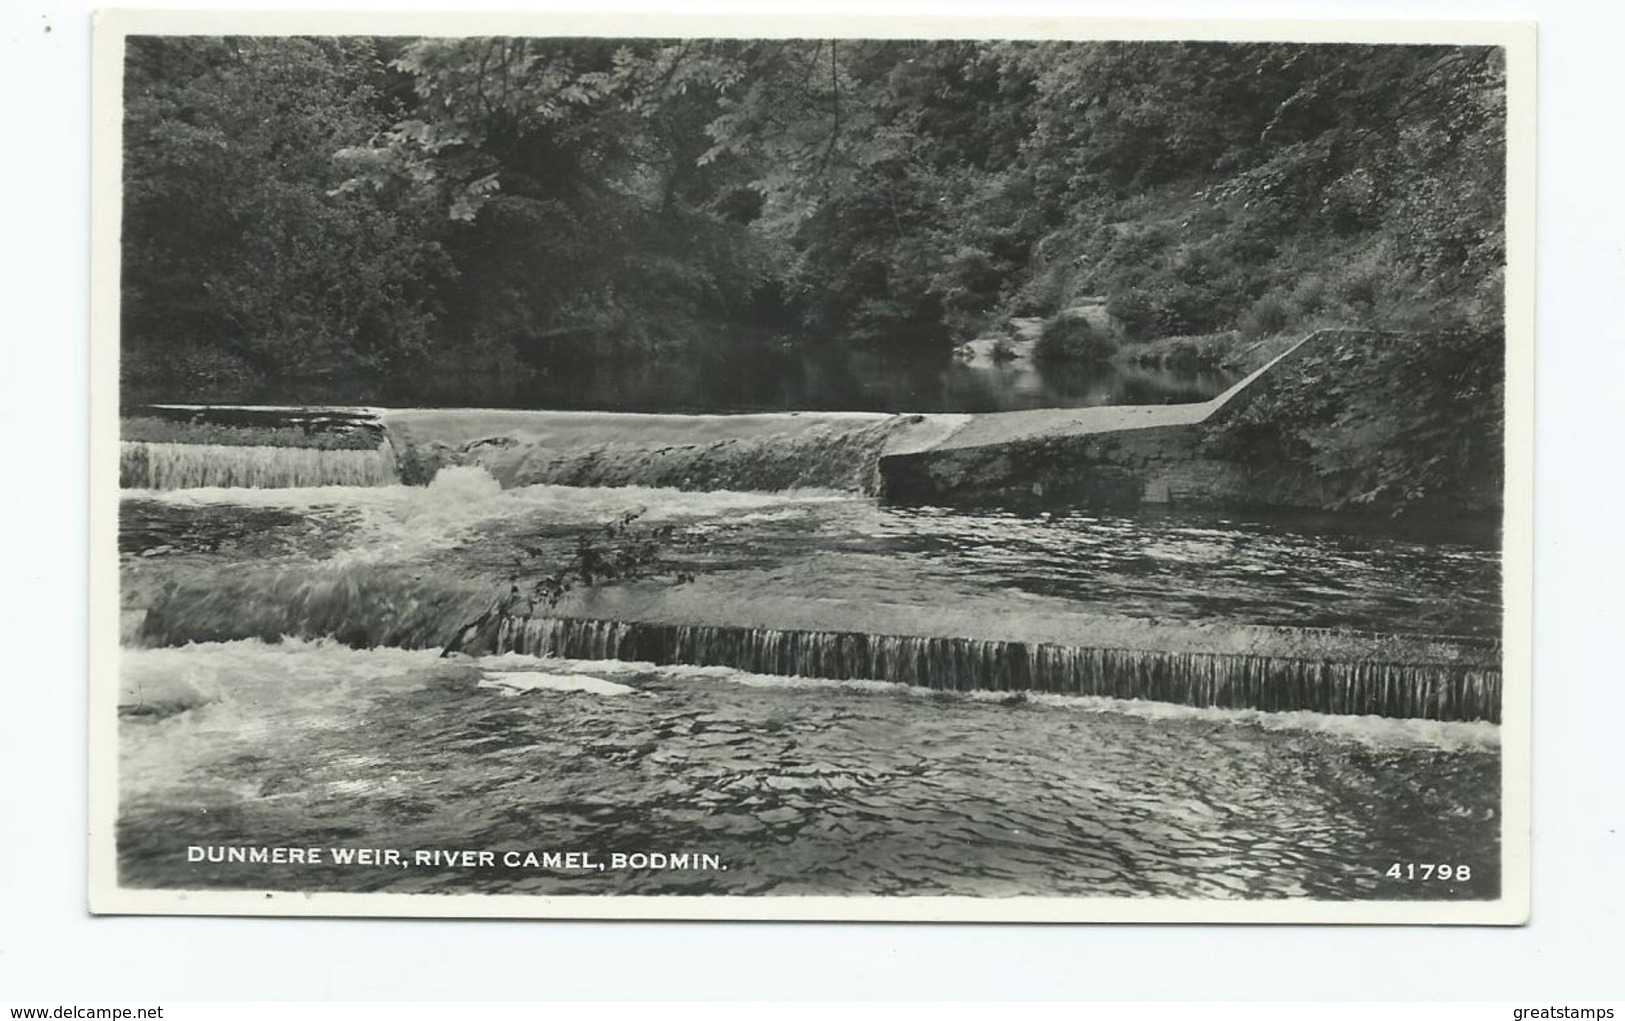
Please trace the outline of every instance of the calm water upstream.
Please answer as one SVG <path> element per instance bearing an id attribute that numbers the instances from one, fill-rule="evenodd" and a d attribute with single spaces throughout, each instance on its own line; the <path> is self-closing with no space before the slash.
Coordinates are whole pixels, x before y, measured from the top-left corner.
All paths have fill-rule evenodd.
<path id="1" fill-rule="evenodd" d="M 973 366 L 936 351 L 791 350 L 718 357 L 600 361 L 567 368 L 512 386 L 505 403 L 523 407 L 704 413 L 813 410 L 970 413 L 1125 404 L 1186 403 L 1210 399 L 1235 380 L 1227 374 L 1118 366 L 1113 364 L 1055 365 L 1025 360 Z M 450 380 L 444 393 L 425 394 L 433 403 L 466 404 L 457 380 Z"/>
<path id="2" fill-rule="evenodd" d="M 127 649 L 123 661 L 120 864 L 127 885 L 400 891 L 1021 894 L 1249 897 L 1494 897 L 1498 883 L 1499 728 L 1490 724 L 1201 709 L 1094 698 L 939 693 L 878 683 L 764 678 L 723 668 L 492 657 L 446 661 L 429 649 L 354 649 L 312 638 Z M 884 508 L 865 498 L 833 493 L 746 494 L 540 486 L 502 491 L 475 469 L 458 469 L 428 487 L 127 492 L 120 519 L 125 591 L 131 599 L 207 579 L 220 587 L 212 619 L 254 615 L 278 595 L 270 575 L 336 579 L 387 567 L 403 578 L 400 598 L 453 580 L 498 587 L 521 541 L 548 557 L 615 514 L 642 508 L 649 523 L 672 523 L 700 579 L 673 597 L 810 613 L 840 604 L 1011 621 L 1070 612 L 1233 624 L 1283 624 L 1485 636 L 1496 629 L 1499 583 L 1495 550 L 1470 543 L 1324 531 L 1300 522 L 1206 518 L 979 515 Z M 443 848 L 716 854 L 727 870 L 275 866 L 186 862 L 187 845 Z M 1426 887 L 1382 878 L 1396 860 L 1468 863 L 1470 878 Z M 607 680 L 628 689 L 524 690 L 535 672 Z"/>
<path id="3" fill-rule="evenodd" d="M 946 351 L 849 349 L 839 345 L 780 347 L 755 346 L 679 354 L 600 359 L 559 365 L 530 373 L 428 372 L 384 379 L 374 376 L 326 380 L 266 380 L 247 390 L 225 381 L 217 391 L 191 393 L 187 403 L 389 405 L 681 413 L 718 413 L 825 410 L 897 412 L 983 412 L 1125 404 L 1189 403 L 1210 399 L 1236 380 L 1228 374 L 1098 364 L 1053 365 L 1024 360 L 991 365 L 965 364 Z M 125 396 L 132 403 L 173 401 L 172 393 L 132 391 Z"/>

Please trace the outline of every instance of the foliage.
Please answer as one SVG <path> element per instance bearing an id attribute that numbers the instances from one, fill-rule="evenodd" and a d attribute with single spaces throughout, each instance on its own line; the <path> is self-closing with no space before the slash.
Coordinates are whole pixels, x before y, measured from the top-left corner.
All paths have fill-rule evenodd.
<path id="1" fill-rule="evenodd" d="M 1382 369 L 1424 392 L 1365 379 L 1310 459 L 1321 471 L 1370 451 L 1408 461 L 1365 489 L 1373 502 L 1411 500 L 1410 469 L 1496 441 L 1495 388 L 1435 382 L 1496 377 L 1504 254 L 1505 83 L 1501 51 L 1487 47 L 983 40 L 473 38 L 441 39 L 132 39 L 126 69 L 124 365 L 195 397 L 222 397 L 257 376 L 421 372 L 475 364 L 537 370 L 613 348 L 702 347 L 731 327 L 842 343 L 948 345 L 1010 315 L 1052 317 L 1088 297 L 1105 302 L 1113 338 L 1138 346 L 1171 336 L 1236 332 L 1250 340 L 1327 325 L 1410 331 L 1420 339 L 1391 346 Z M 1101 358 L 1108 342 L 1056 335 L 1050 353 Z M 1307 412 L 1282 395 L 1278 413 Z"/>
<path id="2" fill-rule="evenodd" d="M 396 111 L 382 90 L 383 66 L 376 45 L 364 40 L 136 38 L 129 40 L 126 80 L 122 329 L 128 370 L 170 380 L 195 395 L 229 394 L 238 376 L 315 375 L 342 369 L 386 372 L 411 361 L 427 345 L 438 287 L 447 277 L 442 248 L 409 205 L 332 193 L 344 179 L 330 159 L 338 147 L 362 143 L 390 122 Z"/>
<path id="3" fill-rule="evenodd" d="M 1210 371 L 1220 368 L 1238 353 L 1237 334 L 1231 331 L 1211 334 L 1164 337 L 1146 344 L 1136 345 L 1126 358 L 1131 364 L 1189 372 Z"/>
<path id="4" fill-rule="evenodd" d="M 1046 320 L 1034 349 L 1034 356 L 1042 360 L 1087 363 L 1105 361 L 1118 351 L 1117 344 L 1108 336 L 1098 330 L 1087 320 L 1078 316 L 1061 314 Z"/>
<path id="5" fill-rule="evenodd" d="M 541 361 L 608 340 L 646 345 L 676 319 L 795 314 L 809 330 L 886 342 L 939 339 L 983 323 L 994 311 L 1053 314 L 1079 293 L 1105 295 L 1130 339 L 1276 323 L 1281 290 L 1379 236 L 1389 243 L 1389 274 L 1494 320 L 1501 238 L 1502 71 L 1495 49 L 1257 44 L 463 38 L 412 40 L 135 40 L 130 63 L 129 174 L 132 318 L 151 305 L 171 330 L 189 313 L 214 320 L 187 333 L 231 336 L 234 316 L 251 337 L 201 345 L 200 355 L 282 345 L 354 357 L 424 343 L 431 326 L 462 344 L 516 348 Z M 186 289 L 205 267 L 233 277 Z M 351 280 L 329 279 L 347 245 Z"/>
<path id="6" fill-rule="evenodd" d="M 1444 507 L 1448 512 L 1498 507 L 1502 482 L 1503 378 L 1496 358 L 1485 358 L 1485 350 L 1499 354 L 1502 334 L 1497 330 L 1484 333 L 1345 333 L 1324 344 L 1291 371 L 1271 374 L 1261 394 L 1212 432 L 1206 441 L 1213 452 L 1247 462 L 1266 472 L 1299 465 L 1321 481 L 1326 506 L 1336 509 L 1375 508 L 1395 515 Z"/>
<path id="7" fill-rule="evenodd" d="M 419 105 L 375 144 L 341 151 L 338 159 L 355 174 L 345 187 L 354 192 L 415 194 L 449 221 L 453 252 L 464 283 L 445 318 L 447 329 L 477 345 L 507 345 L 538 365 L 612 346 L 650 348 L 681 334 L 689 319 L 749 317 L 768 281 L 763 241 L 747 229 L 752 202 L 740 199 L 730 161 L 704 158 L 710 143 L 703 127 L 718 114 L 717 86 L 737 73 L 726 52 L 685 41 L 474 38 L 418 40 L 405 47 L 394 66 L 410 78 Z"/>
<path id="8" fill-rule="evenodd" d="M 664 577 L 680 585 L 694 580 L 693 571 L 670 558 L 670 551 L 679 539 L 671 523 L 649 528 L 633 527 L 643 511 L 630 511 L 603 525 L 598 531 L 580 534 L 571 552 L 559 563 L 556 550 L 540 545 L 522 545 L 508 593 L 492 603 L 479 617 L 459 627 L 442 651 L 443 656 L 458 652 L 490 648 L 497 629 L 507 620 L 530 617 L 554 608 L 573 591 L 607 583 Z M 699 536 L 684 537 L 687 543 L 703 541 Z"/>

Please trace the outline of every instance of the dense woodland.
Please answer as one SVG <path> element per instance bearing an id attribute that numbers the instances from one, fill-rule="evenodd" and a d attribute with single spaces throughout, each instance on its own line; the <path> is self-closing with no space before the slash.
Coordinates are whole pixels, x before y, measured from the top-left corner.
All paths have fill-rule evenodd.
<path id="1" fill-rule="evenodd" d="M 1112 327 L 1091 340 L 1095 354 L 1167 337 L 1233 331 L 1239 342 L 1334 324 L 1394 332 L 1362 357 L 1331 358 L 1327 378 L 1285 381 L 1268 404 L 1215 441 L 1250 456 L 1292 460 L 1339 482 L 1328 501 L 1400 508 L 1448 492 L 1499 492 L 1504 238 L 1504 73 L 1500 52 L 1489 48 L 1015 41 L 233 38 L 131 38 L 126 59 L 123 327 L 125 384 L 146 393 L 221 395 L 258 379 L 464 371 L 523 372 L 610 351 L 695 350 L 726 329 L 777 343 L 950 346 L 1016 317 L 1053 317 L 1083 300 L 1103 299 Z"/>

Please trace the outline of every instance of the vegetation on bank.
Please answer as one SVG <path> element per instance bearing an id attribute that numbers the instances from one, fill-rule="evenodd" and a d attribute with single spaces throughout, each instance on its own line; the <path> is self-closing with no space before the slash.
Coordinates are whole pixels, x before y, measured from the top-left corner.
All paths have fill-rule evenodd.
<path id="1" fill-rule="evenodd" d="M 1185 372 L 1209 371 L 1222 368 L 1252 368 L 1274 356 L 1269 352 L 1284 347 L 1278 334 L 1249 343 L 1243 340 L 1235 330 L 1209 334 L 1166 337 L 1135 346 L 1126 359 L 1132 364 L 1147 368 L 1159 368 Z"/>
<path id="2" fill-rule="evenodd" d="M 1099 329 L 1086 319 L 1075 316 L 1059 315 L 1045 322 L 1033 352 L 1038 359 L 1089 363 L 1106 361 L 1118 351 L 1118 345 L 1109 334 Z"/>
<path id="3" fill-rule="evenodd" d="M 1392 514 L 1452 518 L 1500 510 L 1504 480 L 1502 407 L 1483 398 L 1503 391 L 1501 331 L 1346 333 L 1306 351 L 1290 372 L 1272 374 L 1263 380 L 1259 393 L 1205 437 L 1207 452 L 1269 471 L 1296 470 L 1319 481 L 1323 506 L 1332 510 L 1375 510 Z"/>
<path id="4" fill-rule="evenodd" d="M 1218 357 L 1218 341 L 1156 346 L 1165 338 L 1234 334 L 1242 344 L 1331 324 L 1403 333 L 1369 358 L 1327 363 L 1332 386 L 1282 391 L 1255 406 L 1282 434 L 1231 436 L 1235 457 L 1289 458 L 1307 472 L 1341 474 L 1351 462 L 1390 461 L 1360 498 L 1392 509 L 1437 494 L 1465 452 L 1474 471 L 1500 443 L 1505 74 L 1499 49 L 1481 47 L 1011 41 L 232 38 L 132 38 L 126 64 L 123 321 L 125 384 L 146 393 L 229 401 L 267 379 L 406 378 L 456 369 L 525 373 L 612 349 L 701 348 L 727 329 L 846 343 L 952 345 L 1013 316 L 1050 319 L 1042 344 L 1049 356 L 1198 364 Z M 1087 298 L 1101 301 L 1109 328 L 1059 315 Z"/>

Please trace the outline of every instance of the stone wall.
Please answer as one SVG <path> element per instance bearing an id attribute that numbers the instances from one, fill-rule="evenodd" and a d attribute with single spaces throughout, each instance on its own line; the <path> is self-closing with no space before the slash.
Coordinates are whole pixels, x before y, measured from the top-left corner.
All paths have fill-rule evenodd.
<path id="1" fill-rule="evenodd" d="M 1060 504 L 1098 508 L 1131 509 L 1144 505 L 1220 508 L 1266 505 L 1313 508 L 1322 505 L 1316 481 L 1282 472 L 1267 474 L 1230 460 L 1213 457 L 1202 451 L 1203 426 L 1170 426 L 1121 432 L 1012 441 L 996 445 L 935 450 L 880 460 L 883 497 L 894 502 L 944 505 L 971 504 Z"/>

